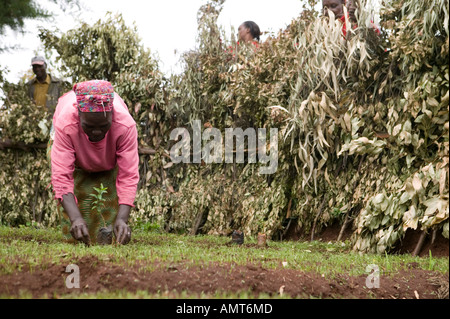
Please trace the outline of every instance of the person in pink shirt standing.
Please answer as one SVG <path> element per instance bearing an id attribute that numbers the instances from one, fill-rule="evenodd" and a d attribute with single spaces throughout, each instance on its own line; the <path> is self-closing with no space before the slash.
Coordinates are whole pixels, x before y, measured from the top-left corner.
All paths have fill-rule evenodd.
<path id="1" fill-rule="evenodd" d="M 100 244 L 112 244 L 113 234 L 119 244 L 127 244 L 131 238 L 131 229 L 128 225 L 128 219 L 134 203 L 139 177 L 139 160 L 136 124 L 129 112 L 126 105 L 108 81 L 94 80 L 75 84 L 72 91 L 68 92 L 59 99 L 53 118 L 53 126 L 49 146 L 52 174 L 51 179 L 55 197 L 59 203 L 58 207 L 61 217 L 62 231 L 66 239 L 73 242 L 80 241 L 88 245 L 94 241 Z M 95 205 L 94 195 L 103 187 L 106 191 L 101 202 Z"/>

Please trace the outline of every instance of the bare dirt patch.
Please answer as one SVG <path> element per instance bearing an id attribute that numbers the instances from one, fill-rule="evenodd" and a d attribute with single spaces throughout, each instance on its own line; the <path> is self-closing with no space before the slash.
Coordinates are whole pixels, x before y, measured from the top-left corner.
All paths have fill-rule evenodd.
<path id="1" fill-rule="evenodd" d="M 17 297 L 24 292 L 28 292 L 34 298 L 58 298 L 62 296 L 75 296 L 81 293 L 94 293 L 104 291 L 126 291 L 130 292 L 145 291 L 151 294 L 166 292 L 180 293 L 185 291 L 194 296 L 202 294 L 213 295 L 217 292 L 229 292 L 233 293 L 248 292 L 256 297 L 263 293 L 272 296 L 285 295 L 296 298 L 348 298 L 429 299 L 448 298 L 448 276 L 411 267 L 396 274 L 381 276 L 379 288 L 370 289 L 366 287 L 366 276 L 351 277 L 346 275 L 339 275 L 334 278 L 327 278 L 315 273 L 308 273 L 291 269 L 269 269 L 253 264 L 244 265 L 220 264 L 190 265 L 186 263 L 172 264 L 152 264 L 154 271 L 142 271 L 145 262 L 125 267 L 109 261 L 104 261 L 92 256 L 80 258 L 76 262 L 80 270 L 80 288 L 66 288 L 65 281 L 69 273 L 66 272 L 66 265 L 58 264 L 51 264 L 45 269 L 31 271 L 24 266 L 21 271 L 0 276 L 0 296 Z"/>

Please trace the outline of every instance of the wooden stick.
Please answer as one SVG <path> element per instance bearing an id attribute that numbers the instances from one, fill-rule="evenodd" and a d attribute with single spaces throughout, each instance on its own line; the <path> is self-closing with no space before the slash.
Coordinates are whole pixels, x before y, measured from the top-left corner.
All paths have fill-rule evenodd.
<path id="1" fill-rule="evenodd" d="M 34 144 L 27 144 L 23 142 L 15 142 L 9 139 L 5 139 L 7 140 L 0 141 L 0 149 L 10 148 L 15 149 L 20 149 L 26 151 L 30 150 L 31 149 L 44 149 L 48 148 L 46 143 Z"/>
<path id="2" fill-rule="evenodd" d="M 338 236 L 337 241 L 340 241 L 342 238 L 344 232 L 348 226 L 348 225 L 350 222 L 350 216 L 353 212 L 353 206 L 348 213 L 347 213 L 343 224 L 341 228 Z M 360 159 L 358 167 L 357 174 L 359 175 L 361 170 L 362 164 L 366 156 L 367 155 L 363 155 Z M 352 189 L 352 193 L 354 193 L 356 189 L 359 184 L 360 179 L 357 179 L 354 183 Z"/>
<path id="3" fill-rule="evenodd" d="M 314 221 L 311 233 L 311 241 L 315 240 L 314 239 L 314 235 L 316 224 L 320 215 L 322 214 L 324 204 L 326 203 L 328 199 L 326 198 L 328 197 L 326 194 L 323 200 L 320 205 L 318 214 L 316 216 L 314 220 Z"/>
<path id="4" fill-rule="evenodd" d="M 18 149 L 26 151 L 28 151 L 32 149 L 46 149 L 48 145 L 47 143 L 28 144 L 24 142 L 20 141 L 19 142 L 15 142 L 9 139 L 5 139 L 7 140 L 0 140 L 0 149 Z M 149 148 L 139 147 L 138 151 L 140 155 L 154 155 L 158 152 L 156 150 Z M 170 158 L 170 155 L 163 151 L 162 155 L 166 157 Z"/>
<path id="5" fill-rule="evenodd" d="M 281 235 L 281 240 L 280 238 L 281 242 L 285 237 L 288 231 L 292 221 L 292 217 L 291 219 L 290 217 L 288 223 L 286 227 Z"/>
<path id="6" fill-rule="evenodd" d="M 422 232 L 415 248 L 412 254 L 412 256 L 417 256 L 419 255 L 425 241 L 426 235 L 426 231 L 422 231 Z"/>
<path id="7" fill-rule="evenodd" d="M 347 213 L 344 222 L 341 228 L 338 236 L 337 241 L 341 241 L 343 234 L 345 231 L 347 227 L 350 222 L 349 213 Z"/>
<path id="8" fill-rule="evenodd" d="M 431 240 L 431 244 L 432 246 L 435 242 L 437 234 L 437 229 L 435 228 L 434 230 L 433 228 Z"/>
<path id="9" fill-rule="evenodd" d="M 198 213 L 194 220 L 193 226 L 190 232 L 190 235 L 196 235 L 200 227 L 200 225 L 203 219 L 205 212 L 206 214 L 205 210 L 202 210 L 202 211 Z"/>
<path id="10" fill-rule="evenodd" d="M 155 155 L 157 153 L 156 150 L 148 148 L 139 147 L 138 152 L 139 150 L 139 154 L 144 155 Z"/>

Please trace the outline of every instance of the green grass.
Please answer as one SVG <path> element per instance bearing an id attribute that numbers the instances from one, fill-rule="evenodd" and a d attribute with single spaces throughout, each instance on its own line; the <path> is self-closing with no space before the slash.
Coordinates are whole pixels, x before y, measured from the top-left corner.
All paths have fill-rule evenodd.
<path id="1" fill-rule="evenodd" d="M 95 256 L 100 262 L 104 261 L 126 267 L 139 264 L 139 271 L 151 271 L 159 267 L 181 266 L 192 267 L 214 263 L 227 264 L 231 270 L 237 265 L 245 265 L 249 263 L 271 269 L 288 268 L 310 273 L 315 273 L 331 279 L 343 275 L 352 276 L 367 275 L 366 267 L 371 264 L 377 265 L 382 276 L 393 276 L 401 270 L 408 268 L 413 262 L 415 268 L 446 274 L 449 270 L 449 258 L 437 258 L 430 255 L 426 257 L 413 257 L 409 255 L 386 255 L 360 254 L 352 251 L 349 242 L 341 242 L 327 243 L 319 241 L 307 242 L 284 242 L 268 241 L 268 248 L 257 248 L 256 239 L 247 237 L 243 246 L 229 245 L 231 238 L 227 237 L 199 235 L 195 236 L 162 233 L 158 231 L 149 231 L 142 229 L 134 231 L 132 241 L 126 246 L 101 246 L 95 245 L 88 247 L 82 244 L 77 245 L 65 243 L 59 229 L 38 229 L 31 227 L 16 228 L 0 226 L 0 276 L 25 269 L 32 271 L 46 268 L 53 264 L 66 265 L 77 262 L 80 258 Z M 101 291 L 103 292 L 47 296 L 41 296 L 41 298 L 99 298 L 103 299 L 114 298 L 137 298 L 168 299 L 181 298 L 185 299 L 218 298 L 224 299 L 287 298 L 283 296 L 254 295 L 251 291 L 231 292 L 217 292 L 213 295 L 191 294 L 181 291 L 159 291 L 155 294 L 144 291 L 131 292 L 125 291 Z M 18 298 L 25 299 L 32 298 L 31 294 L 25 291 Z M 0 298 L 12 298 L 9 296 L 0 296 Z M 303 298 L 312 298 L 307 295 Z"/>
<path id="2" fill-rule="evenodd" d="M 156 263 L 168 265 L 182 263 L 187 267 L 211 263 L 227 263 L 241 265 L 250 263 L 273 269 L 282 267 L 321 274 L 332 278 L 340 273 L 355 276 L 365 274 L 367 265 L 372 264 L 378 265 L 383 275 L 393 274 L 413 263 L 419 268 L 448 274 L 449 258 L 421 257 L 413 257 L 409 255 L 383 255 L 359 254 L 352 251 L 348 242 L 328 243 L 319 241 L 307 242 L 282 242 L 268 241 L 269 247 L 264 249 L 256 247 L 256 238 L 246 237 L 244 246 L 228 245 L 230 238 L 217 236 L 192 236 L 143 231 L 134 231 L 132 243 L 122 246 L 89 246 L 68 244 L 63 242 L 59 229 L 36 229 L 31 227 L 15 228 L 0 226 L 0 274 L 5 274 L 20 270 L 23 265 L 28 265 L 33 269 L 41 269 L 52 263 L 66 264 L 86 256 L 95 256 L 99 259 L 123 265 L 140 263 L 142 272 L 154 269 Z"/>

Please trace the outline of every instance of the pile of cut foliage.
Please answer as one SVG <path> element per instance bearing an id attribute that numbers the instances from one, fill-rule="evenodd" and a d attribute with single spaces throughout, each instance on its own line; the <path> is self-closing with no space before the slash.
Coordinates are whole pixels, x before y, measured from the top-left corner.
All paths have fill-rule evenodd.
<path id="1" fill-rule="evenodd" d="M 167 231 L 229 235 L 233 229 L 241 229 L 247 236 L 263 232 L 273 239 L 282 237 L 288 225 L 297 225 L 312 238 L 321 229 L 335 222 L 353 229 L 352 244 L 356 251 L 382 253 L 391 251 L 409 228 L 441 233 L 449 239 L 448 207 L 449 185 L 449 3 L 444 0 L 399 0 L 383 2 L 380 12 L 380 34 L 375 32 L 372 21 L 374 12 L 364 0 L 358 16 L 358 24 L 348 28 L 347 36 L 343 37 L 341 21 L 320 17 L 313 9 L 317 1 L 309 1 L 300 15 L 276 35 L 271 35 L 257 47 L 252 44 L 237 44 L 234 38 L 229 39 L 216 22 L 225 0 L 212 0 L 198 11 L 198 47 L 182 56 L 184 72 L 165 78 L 158 69 L 157 62 L 141 44 L 135 29 L 126 27 L 120 17 L 110 17 L 91 26 L 85 24 L 62 35 L 48 30 L 41 31 L 41 39 L 47 48 L 56 50 L 65 72 L 76 81 L 98 78 L 110 80 L 126 102 L 138 125 L 140 146 L 154 151 L 141 153 L 141 180 L 132 222 L 155 222 Z M 224 133 L 226 128 L 278 128 L 278 168 L 274 174 L 260 175 L 256 163 L 172 164 L 167 153 L 175 142 L 170 140 L 170 130 L 182 126 L 192 133 L 194 120 L 200 120 L 204 128 L 213 127 Z M 41 209 L 49 225 L 58 219 L 50 209 L 48 191 L 44 191 L 49 174 L 44 151 L 2 151 L 2 180 L 12 181 L 0 188 L 1 222 L 18 223 L 36 218 L 28 212 Z M 1 137 L 29 142 L 44 141 L 45 130 L 27 130 L 27 124 L 40 123 L 43 113 L 30 110 L 30 104 L 21 99 L 20 103 L 6 103 L 1 111 Z M 25 114 L 30 121 L 26 123 L 15 119 Z"/>

